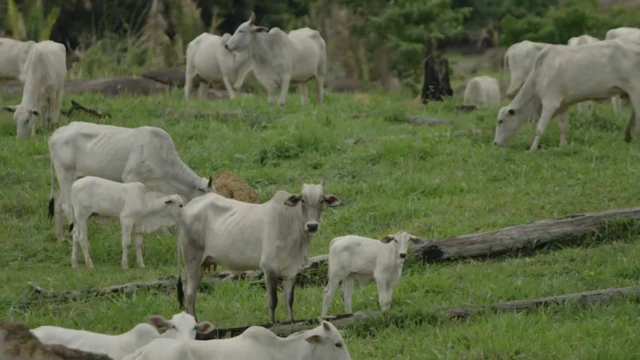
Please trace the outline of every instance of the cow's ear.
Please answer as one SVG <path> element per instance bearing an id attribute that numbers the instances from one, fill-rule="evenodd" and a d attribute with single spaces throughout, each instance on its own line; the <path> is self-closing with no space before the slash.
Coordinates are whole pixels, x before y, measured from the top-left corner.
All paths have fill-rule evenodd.
<path id="1" fill-rule="evenodd" d="M 195 327 L 197 332 L 201 333 L 202 334 L 206 334 L 214 330 L 215 328 L 211 323 L 207 321 L 205 321 L 198 323 Z"/>
<path id="2" fill-rule="evenodd" d="M 328 195 L 324 195 L 324 201 L 329 207 L 333 207 L 341 205 L 341 202 L 335 195 L 331 194 L 326 194 Z"/>
<path id="3" fill-rule="evenodd" d="M 285 201 L 285 205 L 293 207 L 297 206 L 297 205 L 300 201 L 302 198 L 302 196 L 300 195 L 292 195 Z"/>
<path id="4" fill-rule="evenodd" d="M 515 113 L 514 109 L 510 109 L 509 108 L 508 113 L 510 116 L 514 116 L 515 114 Z"/>
<path id="5" fill-rule="evenodd" d="M 159 315 L 153 315 L 148 318 L 148 322 L 157 328 L 161 329 L 163 328 L 167 328 L 170 326 L 170 322 L 163 317 Z"/>
<path id="6" fill-rule="evenodd" d="M 411 239 L 409 240 L 415 244 L 419 244 L 420 240 L 421 239 L 415 236 L 412 236 L 408 239 Z"/>
<path id="7" fill-rule="evenodd" d="M 209 179 L 207 186 L 210 190 L 212 187 L 212 176 L 210 176 Z"/>
<path id="8" fill-rule="evenodd" d="M 397 242 L 394 236 L 395 235 L 386 235 L 380 240 L 381 242 L 387 244 L 385 243 L 390 243 L 391 241 L 395 241 Z"/>
<path id="9" fill-rule="evenodd" d="M 16 111 L 16 106 L 7 106 L 3 107 L 3 110 L 10 112 L 12 112 L 12 113 Z"/>
<path id="10" fill-rule="evenodd" d="M 317 335 L 311 335 L 304 340 L 311 344 L 314 344 L 319 345 L 323 343 L 324 343 L 324 338 L 323 340 L 322 336 L 315 334 Z"/>
<path id="11" fill-rule="evenodd" d="M 268 28 L 263 26 L 254 26 L 252 30 L 255 32 L 267 32 L 268 30 Z"/>
<path id="12" fill-rule="evenodd" d="M 165 204 L 172 204 L 173 203 L 173 199 L 169 199 L 165 201 Z"/>

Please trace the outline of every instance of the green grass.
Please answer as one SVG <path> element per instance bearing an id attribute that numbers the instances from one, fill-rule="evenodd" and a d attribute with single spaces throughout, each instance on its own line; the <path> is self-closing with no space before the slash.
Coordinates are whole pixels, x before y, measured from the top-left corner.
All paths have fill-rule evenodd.
<path id="1" fill-rule="evenodd" d="M 320 232 L 314 237 L 310 256 L 326 253 L 328 242 L 337 235 L 356 234 L 378 238 L 401 229 L 423 237 L 436 238 L 479 232 L 569 214 L 637 205 L 639 197 L 640 138 L 629 144 L 622 141 L 627 114 L 614 116 L 610 106 L 600 106 L 593 117 L 571 116 L 567 147 L 558 148 L 557 122 L 552 122 L 537 153 L 526 152 L 534 134 L 529 126 L 523 127 L 509 148 L 491 146 L 497 108 L 482 109 L 472 114 L 455 113 L 452 101 L 423 107 L 406 105 L 409 99 L 373 94 L 368 104 L 348 95 L 327 94 L 325 106 L 300 107 L 298 93 L 291 92 L 285 111 L 267 105 L 266 95 L 211 102 L 194 100 L 187 106 L 179 89 L 159 96 L 104 98 L 98 94 L 66 95 L 64 109 L 72 98 L 89 107 L 111 113 L 112 119 L 100 120 L 75 113 L 72 120 L 101 122 L 130 127 L 149 125 L 162 127 L 172 135 L 181 158 L 203 177 L 230 170 L 248 182 L 265 202 L 277 189 L 298 192 L 297 175 L 310 183 L 326 175 L 326 191 L 337 195 L 345 206 L 325 210 Z M 640 236 L 632 230 L 614 240 L 539 252 L 533 257 L 514 257 L 482 261 L 467 260 L 424 266 L 409 258 L 403 278 L 396 286 L 390 316 L 343 329 L 353 359 L 631 359 L 640 357 L 636 323 L 640 313 L 635 297 L 586 308 L 567 305 L 514 314 L 483 314 L 464 321 L 444 320 L 432 314 L 438 308 L 491 303 L 637 284 L 640 276 Z M 136 269 L 133 250 L 130 255 L 131 270 L 120 269 L 120 231 L 116 221 L 104 226 L 90 222 L 90 252 L 97 269 L 90 272 L 80 259 L 80 270 L 70 268 L 70 237 L 61 245 L 54 240 L 53 224 L 46 219 L 50 179 L 46 132 L 39 130 L 36 140 L 15 140 L 15 124 L 7 112 L 0 116 L 0 275 L 0 320 L 24 321 L 31 327 L 49 324 L 109 333 L 124 332 L 154 313 L 169 317 L 178 310 L 175 293 L 141 291 L 129 296 L 111 296 L 64 303 L 39 303 L 24 310 L 15 301 L 29 294 L 27 281 L 56 291 L 88 289 L 175 274 L 175 236 L 151 235 L 145 236 L 145 269 Z M 225 283 L 197 296 L 198 318 L 212 321 L 219 328 L 268 322 L 265 292 L 256 286 L 242 281 Z M 298 288 L 294 310 L 298 319 L 320 315 L 323 286 Z M 353 305 L 355 310 L 378 310 L 375 284 L 355 289 Z M 396 121 L 405 115 L 422 115 L 456 120 L 454 125 L 426 126 Z M 187 112 L 191 110 L 219 110 L 219 116 L 194 117 Z M 457 130 L 482 129 L 480 135 L 454 136 Z M 342 313 L 342 303 L 338 294 L 329 312 Z M 351 145 L 347 139 L 389 137 Z M 18 103 L 18 96 L 3 96 L 0 103 Z M 286 312 L 281 298 L 277 317 L 284 320 Z M 239 109 L 244 115 L 231 114 Z"/>

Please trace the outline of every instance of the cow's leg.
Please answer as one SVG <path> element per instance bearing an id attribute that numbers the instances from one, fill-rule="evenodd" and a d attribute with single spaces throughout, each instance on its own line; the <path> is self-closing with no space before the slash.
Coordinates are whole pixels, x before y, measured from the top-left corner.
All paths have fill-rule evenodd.
<path id="1" fill-rule="evenodd" d="M 63 233 L 63 200 L 62 195 L 59 189 L 54 205 L 54 216 L 55 236 L 60 243 L 64 240 Z"/>
<path id="2" fill-rule="evenodd" d="M 287 317 L 286 322 L 294 322 L 293 312 L 294 296 L 297 277 L 293 276 L 294 277 L 283 279 L 283 291 L 287 308 Z"/>
<path id="3" fill-rule="evenodd" d="M 376 279 L 379 300 L 379 304 L 382 312 L 386 312 L 390 308 L 392 297 L 392 288 L 387 280 L 381 279 L 380 280 Z"/>
<path id="4" fill-rule="evenodd" d="M 230 81 L 227 75 L 225 74 L 222 75 L 222 76 L 225 87 L 229 95 L 230 99 L 235 99 L 236 95 L 236 94 Z"/>
<path id="5" fill-rule="evenodd" d="M 73 217 L 71 199 L 70 193 L 72 184 L 75 179 L 75 174 L 67 174 L 59 172 L 57 174 L 57 178 L 59 186 L 59 200 L 62 212 L 67 220 L 67 224 L 69 225 L 73 222 Z M 58 241 L 63 241 L 62 232 L 62 224 L 60 224 L 60 231 Z M 58 236 L 58 223 L 56 223 L 56 236 Z M 60 217 L 57 221 L 63 222 Z"/>
<path id="6" fill-rule="evenodd" d="M 559 146 L 562 147 L 567 145 L 566 134 L 569 124 L 569 115 L 567 110 L 566 112 L 559 116 L 558 121 L 559 124 L 560 140 Z"/>
<path id="7" fill-rule="evenodd" d="M 54 97 L 51 102 L 50 108 L 51 118 L 52 128 L 56 128 L 59 122 L 60 111 L 61 103 L 62 105 L 63 93 L 63 89 L 59 89 L 56 93 Z"/>
<path id="8" fill-rule="evenodd" d="M 123 269 L 128 269 L 128 250 L 131 244 L 131 233 L 133 229 L 133 223 L 126 219 L 121 219 L 122 237 L 122 257 L 121 264 Z"/>
<path id="9" fill-rule="evenodd" d="M 140 269 L 145 267 L 143 260 L 142 250 L 143 248 L 143 234 L 135 234 L 136 250 L 136 257 L 137 265 Z"/>
<path id="10" fill-rule="evenodd" d="M 355 278 L 349 276 L 343 280 L 342 289 L 342 297 L 344 308 L 346 313 L 352 313 L 352 300 Z"/>
<path id="11" fill-rule="evenodd" d="M 271 323 L 275 323 L 275 312 L 277 305 L 278 301 L 277 294 L 277 289 L 278 277 L 276 272 L 269 270 L 265 270 L 267 271 L 263 271 L 267 295 L 269 314 Z"/>
<path id="12" fill-rule="evenodd" d="M 536 151 L 538 148 L 540 140 L 545 131 L 548 124 L 556 110 L 557 110 L 558 106 L 554 103 L 555 104 L 543 104 L 543 108 L 541 114 L 541 116 L 537 123 L 536 134 L 534 138 L 533 142 L 530 148 L 530 151 Z"/>
<path id="13" fill-rule="evenodd" d="M 291 76 L 288 74 L 282 75 L 280 91 L 279 104 L 282 107 L 284 107 L 286 100 L 289 88 Z"/>
<path id="14" fill-rule="evenodd" d="M 192 249 L 187 246 L 182 246 L 181 248 L 185 264 L 186 282 L 185 296 L 187 308 L 187 313 L 191 314 L 197 320 L 195 305 L 196 301 L 196 297 L 200 282 L 202 278 L 204 271 L 202 264 L 202 254 L 203 248 L 200 252 L 198 249 Z"/>
<path id="15" fill-rule="evenodd" d="M 628 143 L 629 142 L 630 142 L 632 138 L 631 135 L 631 129 L 633 125 L 635 122 L 635 111 L 632 106 L 631 115 L 627 124 L 625 128 L 625 132 L 624 141 Z"/>
<path id="16" fill-rule="evenodd" d="M 308 92 L 308 87 L 306 82 L 302 82 L 304 83 L 300 83 L 298 87 L 301 95 L 301 103 L 303 106 L 308 105 L 309 101 Z"/>
<path id="17" fill-rule="evenodd" d="M 207 93 L 209 86 L 209 84 L 203 81 L 202 81 L 199 86 L 198 91 L 198 97 L 201 101 L 202 100 L 206 99 Z"/>
<path id="18" fill-rule="evenodd" d="M 325 318 L 328 314 L 328 311 L 331 303 L 334 297 L 340 282 L 340 278 L 336 276 L 330 277 L 330 278 L 327 284 L 324 289 L 324 296 L 321 316 Z"/>
<path id="19" fill-rule="evenodd" d="M 76 224 L 73 231 L 72 232 L 72 247 L 71 264 L 74 269 L 78 267 L 77 253 L 80 246 L 80 241 L 79 236 L 81 236 L 79 232 L 79 224 Z"/>
<path id="20" fill-rule="evenodd" d="M 323 104 L 324 94 L 324 79 L 325 75 L 323 74 L 316 74 L 316 80 L 317 94 L 318 102 L 321 106 Z"/>
<path id="21" fill-rule="evenodd" d="M 78 227 L 77 231 L 81 235 L 78 237 L 83 252 L 84 260 L 85 258 L 85 263 L 88 268 L 93 269 L 94 267 L 92 260 L 89 254 L 89 245 L 88 238 L 87 221 L 85 220 L 73 225 Z"/>

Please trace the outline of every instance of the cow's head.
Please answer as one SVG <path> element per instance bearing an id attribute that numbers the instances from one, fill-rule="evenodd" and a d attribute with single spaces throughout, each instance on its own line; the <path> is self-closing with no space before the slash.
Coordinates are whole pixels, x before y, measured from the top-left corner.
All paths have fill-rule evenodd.
<path id="1" fill-rule="evenodd" d="M 325 180 L 323 176 L 320 184 L 306 184 L 299 177 L 298 181 L 301 186 L 302 190 L 300 194 L 292 195 L 285 201 L 285 205 L 293 207 L 300 205 L 303 216 L 306 220 L 304 227 L 305 232 L 314 233 L 319 229 L 321 216 L 324 204 L 330 207 L 338 206 L 342 203 L 335 195 L 329 194 L 324 194 L 324 188 Z"/>
<path id="2" fill-rule="evenodd" d="M 496 128 L 494 140 L 494 144 L 504 146 L 515 134 L 521 125 L 524 117 L 519 113 L 523 110 L 517 110 L 506 106 L 508 107 L 502 107 L 498 112 Z"/>
<path id="3" fill-rule="evenodd" d="M 322 360 L 351 360 L 350 354 L 345 343 L 341 333 L 333 324 L 322 319 L 318 318 L 320 326 L 310 330 L 302 332 L 301 333 L 305 340 L 312 348 L 310 352 L 313 354 L 313 359 Z"/>
<path id="4" fill-rule="evenodd" d="M 159 315 L 153 315 L 148 318 L 148 322 L 159 329 L 166 329 L 166 333 L 165 337 L 182 340 L 195 340 L 197 333 L 201 333 L 205 334 L 210 332 L 216 328 L 208 321 L 197 323 L 193 316 L 185 312 L 181 312 L 172 316 L 170 321 Z"/>
<path id="5" fill-rule="evenodd" d="M 15 106 L 6 106 L 2 109 L 13 113 L 13 117 L 16 122 L 17 126 L 17 138 L 22 139 L 28 138 L 30 133 L 33 133 L 33 129 L 36 125 L 36 122 L 39 116 L 39 111 L 33 109 L 29 109 L 21 105 Z"/>
<path id="6" fill-rule="evenodd" d="M 164 210 L 166 214 L 171 216 L 177 218 L 182 207 L 184 207 L 185 203 L 183 199 L 180 195 L 174 194 L 173 195 L 169 195 L 162 198 L 164 205 Z"/>
<path id="7" fill-rule="evenodd" d="M 216 190 L 214 186 L 212 176 L 210 176 L 209 179 L 203 178 L 203 184 L 198 187 L 197 186 L 196 192 L 193 196 L 194 198 L 200 196 L 204 195 L 207 193 L 214 192 L 215 194 Z"/>
<path id="8" fill-rule="evenodd" d="M 240 51 L 249 47 L 253 37 L 256 33 L 269 31 L 267 27 L 259 26 L 254 25 L 255 19 L 255 14 L 252 10 L 249 20 L 243 23 L 238 27 L 233 35 L 227 42 L 226 40 L 225 48 L 230 51 Z"/>
<path id="9" fill-rule="evenodd" d="M 408 233 L 404 231 L 398 231 L 397 233 L 389 235 L 384 236 L 380 241 L 383 243 L 388 244 L 396 249 L 400 261 L 404 261 L 407 255 L 409 249 L 412 244 L 417 244 L 421 241 L 419 238 Z"/>

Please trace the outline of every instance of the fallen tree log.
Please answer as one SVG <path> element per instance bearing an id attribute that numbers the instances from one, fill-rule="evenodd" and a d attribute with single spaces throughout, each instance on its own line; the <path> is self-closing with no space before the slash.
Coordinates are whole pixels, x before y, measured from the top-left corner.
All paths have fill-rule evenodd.
<path id="1" fill-rule="evenodd" d="M 72 105 L 70 109 L 65 111 L 61 111 L 62 114 L 66 116 L 70 116 L 75 110 L 80 110 L 90 115 L 92 115 L 101 118 L 110 118 L 111 116 L 110 114 L 106 113 L 102 113 L 96 110 L 88 108 L 80 104 L 74 100 L 70 100 Z"/>
<path id="2" fill-rule="evenodd" d="M 476 314 L 490 312 L 508 312 L 526 310 L 569 302 L 576 302 L 582 306 L 611 301 L 626 296 L 640 294 L 640 286 L 631 286 L 633 287 L 614 288 L 576 293 L 532 299 L 504 302 L 486 306 L 451 308 L 440 309 L 435 311 L 436 315 L 443 315 L 450 319 L 456 319 L 465 318 Z M 288 323 L 258 325 L 269 329 L 281 336 L 286 336 L 295 332 L 315 327 L 318 323 L 318 319 L 306 319 Z M 361 320 L 381 316 L 381 312 L 357 312 L 353 314 L 344 314 L 326 318 L 337 327 L 343 327 L 354 324 Z M 251 326 L 216 329 L 208 334 L 198 334 L 196 340 L 206 340 L 237 336 Z"/>
<path id="3" fill-rule="evenodd" d="M 435 240 L 427 240 L 414 248 L 419 257 L 424 261 L 432 261 L 473 257 L 490 257 L 517 250 L 534 249 L 552 242 L 561 241 L 565 242 L 577 239 L 606 228 L 606 222 L 623 220 L 628 221 L 640 221 L 640 207 L 635 208 L 617 209 L 599 212 L 571 215 L 555 219 L 544 220 L 522 225 L 513 226 L 494 231 Z"/>

